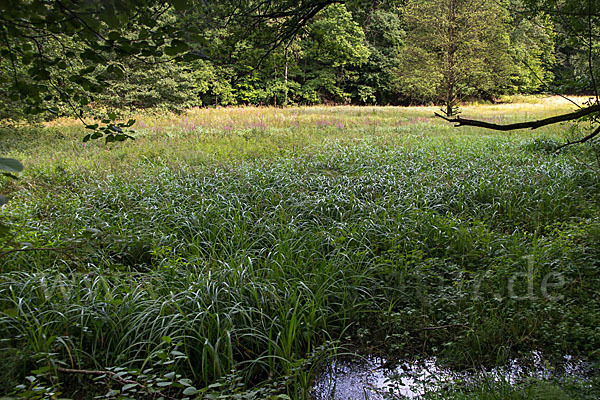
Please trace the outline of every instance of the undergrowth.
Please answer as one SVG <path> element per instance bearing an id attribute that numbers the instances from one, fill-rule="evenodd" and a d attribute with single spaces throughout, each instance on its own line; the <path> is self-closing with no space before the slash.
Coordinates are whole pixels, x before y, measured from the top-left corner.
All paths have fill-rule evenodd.
<path id="1" fill-rule="evenodd" d="M 501 363 L 518 352 L 540 349 L 550 354 L 599 358 L 600 338 L 598 327 L 600 246 L 599 178 L 593 149 L 583 146 L 554 153 L 547 148 L 563 139 L 560 128 L 536 133 L 491 134 L 476 130 L 460 130 L 396 109 L 369 109 L 370 124 L 360 124 L 362 109 L 320 109 L 264 110 L 266 123 L 247 127 L 235 119 L 230 128 L 157 125 L 163 133 L 142 129 L 139 140 L 106 148 L 99 144 L 81 145 L 79 129 L 67 126 L 20 132 L 3 132 L 3 153 L 25 160 L 26 172 L 19 181 L 5 182 L 3 191 L 12 198 L 1 214 L 15 232 L 5 244 L 0 261 L 0 393 L 19 393 L 26 397 L 91 396 L 123 397 L 240 395 L 246 398 L 306 398 L 320 363 L 349 346 L 360 346 L 403 357 L 433 353 L 458 366 Z"/>

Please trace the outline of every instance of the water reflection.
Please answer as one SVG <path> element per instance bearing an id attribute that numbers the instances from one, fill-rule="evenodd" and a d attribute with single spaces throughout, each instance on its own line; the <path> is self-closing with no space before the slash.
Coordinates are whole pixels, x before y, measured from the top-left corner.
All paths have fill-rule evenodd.
<path id="1" fill-rule="evenodd" d="M 589 364 L 567 355 L 556 363 L 551 363 L 543 357 L 540 352 L 533 352 L 529 356 L 511 360 L 506 366 L 477 371 L 456 371 L 442 366 L 436 358 L 414 361 L 402 361 L 394 364 L 381 357 L 370 356 L 352 359 L 341 359 L 333 360 L 316 380 L 312 393 L 314 400 L 382 400 L 386 398 L 385 393 L 389 394 L 388 398 L 402 398 L 415 399 L 429 392 L 436 391 L 446 385 L 467 384 L 483 378 L 487 380 L 501 381 L 514 384 L 528 377 L 543 379 L 565 376 L 584 379 L 589 376 L 590 368 Z"/>

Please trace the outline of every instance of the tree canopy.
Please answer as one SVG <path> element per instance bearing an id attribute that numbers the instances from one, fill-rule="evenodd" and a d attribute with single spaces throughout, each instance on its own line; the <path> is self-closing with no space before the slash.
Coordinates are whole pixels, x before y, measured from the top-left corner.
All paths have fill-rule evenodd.
<path id="1" fill-rule="evenodd" d="M 8 0 L 0 5 L 0 120 L 49 117 L 66 113 L 79 116 L 98 105 L 110 109 L 100 122 L 86 125 L 90 132 L 85 139 L 125 140 L 130 137 L 132 121 L 117 123 L 115 110 L 160 107 L 175 111 L 202 105 L 351 103 L 360 104 L 441 104 L 448 115 L 453 115 L 462 99 L 495 99 L 504 94 L 547 92 L 592 94 L 598 100 L 600 6 L 593 1 L 557 0 L 460 0 L 354 1 L 320 0 L 288 1 L 130 0 L 126 1 L 74 0 Z"/>
<path id="2" fill-rule="evenodd" d="M 103 104 L 115 108 L 162 107 L 173 110 L 202 105 L 316 103 L 399 104 L 452 103 L 465 98 L 492 99 L 503 94 L 543 91 L 550 86 L 573 90 L 588 85 L 582 77 L 587 64 L 586 45 L 567 38 L 569 31 L 584 29 L 582 23 L 554 19 L 548 9 L 564 2 L 509 0 L 503 2 L 458 0 L 360 1 L 311 0 L 297 2 L 278 0 L 263 1 L 145 0 L 117 1 L 43 0 L 9 0 L 0 4 L 0 69 L 2 118 L 16 118 L 44 113 L 78 112 L 90 104 Z M 565 76 L 571 69 L 576 76 Z"/>
<path id="3" fill-rule="evenodd" d="M 444 105 L 444 110 L 447 115 L 453 115 L 457 102 L 466 97 L 490 98 L 502 92 L 508 85 L 513 60 L 509 55 L 510 39 L 510 29 L 507 11 L 493 1 L 483 0 L 409 0 L 403 9 L 403 16 L 408 29 L 406 39 L 406 43 L 401 52 L 403 61 L 399 74 L 403 82 L 402 89 L 406 96 L 431 100 L 439 99 Z"/>

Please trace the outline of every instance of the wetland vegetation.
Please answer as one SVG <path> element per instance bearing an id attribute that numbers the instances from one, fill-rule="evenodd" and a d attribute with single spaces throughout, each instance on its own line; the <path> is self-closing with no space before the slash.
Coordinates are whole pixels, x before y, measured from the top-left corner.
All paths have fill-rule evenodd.
<path id="1" fill-rule="evenodd" d="M 568 136 L 570 124 L 502 134 L 469 127 L 457 129 L 432 115 L 436 108 L 418 107 L 260 107 L 193 109 L 183 114 L 137 114 L 137 140 L 117 143 L 80 142 L 85 130 L 75 121 L 60 118 L 41 128 L 29 127 L 2 130 L 1 154 L 21 160 L 27 166 L 19 180 L 4 179 L 2 192 L 11 199 L 1 212 L 15 232 L 4 239 L 0 269 L 0 363 L 3 377 L 0 392 L 29 397 L 147 396 L 156 391 L 166 398 L 307 398 L 316 377 L 333 356 L 360 351 L 395 359 L 434 357 L 457 369 L 501 365 L 513 358 L 536 350 L 557 358 L 567 355 L 593 362 L 599 355 L 600 186 L 597 145 L 570 146 L 557 153 L 552 150 Z M 556 398 L 596 398 L 599 388 L 596 377 L 566 382 L 538 380 L 528 386 L 480 385 L 475 392 L 455 388 L 447 398 L 524 398 L 524 391 L 559 393 Z M 497 122 L 513 122 L 568 111 L 569 104 L 558 98 L 538 98 L 527 102 L 464 106 L 469 115 Z"/>

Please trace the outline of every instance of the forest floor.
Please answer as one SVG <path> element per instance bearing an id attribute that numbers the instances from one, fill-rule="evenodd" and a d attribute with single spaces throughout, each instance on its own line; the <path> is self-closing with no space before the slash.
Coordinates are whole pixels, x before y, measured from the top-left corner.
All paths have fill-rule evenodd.
<path id="1" fill-rule="evenodd" d="M 522 355 L 540 352 L 550 359 L 572 356 L 587 363 L 590 377 L 574 379 L 551 375 L 510 381 L 487 380 L 440 387 L 423 395 L 428 398 L 549 398 L 599 398 L 598 361 L 600 354 L 600 145 L 570 146 L 555 154 L 555 146 L 590 130 L 586 125 L 563 124 L 534 130 L 501 133 L 475 128 L 457 128 L 434 116 L 435 107 L 322 107 L 193 109 L 180 115 L 157 112 L 135 115 L 136 140 L 121 143 L 81 142 L 86 130 L 79 122 L 62 118 L 39 127 L 18 127 L 0 130 L 1 156 L 20 159 L 26 167 L 18 180 L 4 179 L 1 191 L 11 201 L 0 210 L 0 217 L 12 226 L 0 250 L 0 394 L 33 398 L 71 397 L 148 398 L 159 392 L 166 398 L 303 398 L 312 396 L 315 379 L 332 358 L 351 352 L 401 360 L 432 357 L 453 370 L 501 366 Z M 461 115 L 501 123 L 541 118 L 572 110 L 572 105 L 560 98 L 536 98 L 508 104 L 463 106 Z"/>

